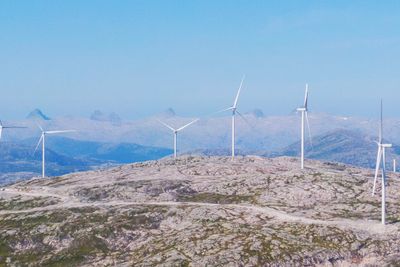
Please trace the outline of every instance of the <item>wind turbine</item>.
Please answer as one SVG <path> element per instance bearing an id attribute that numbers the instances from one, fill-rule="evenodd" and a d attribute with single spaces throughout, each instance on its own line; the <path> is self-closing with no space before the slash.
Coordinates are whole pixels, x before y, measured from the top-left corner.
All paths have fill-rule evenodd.
<path id="1" fill-rule="evenodd" d="M 178 132 L 182 130 L 192 124 L 198 121 L 199 120 L 198 118 L 188 123 L 181 127 L 176 129 L 169 125 L 159 120 L 158 121 L 162 124 L 168 128 L 173 132 L 174 136 L 174 159 L 178 158 L 177 157 L 177 138 Z"/>
<path id="2" fill-rule="evenodd" d="M 381 99 L 381 111 L 380 118 L 379 137 L 379 141 L 377 142 L 378 148 L 377 158 L 376 165 L 374 181 L 372 195 L 374 196 L 375 194 L 376 186 L 379 170 L 382 166 L 382 177 L 381 181 L 382 185 L 382 191 L 381 195 L 382 199 L 381 201 L 382 217 L 382 224 L 384 225 L 386 222 L 386 204 L 385 206 L 386 197 L 386 148 L 391 148 L 393 144 L 384 144 L 383 141 L 383 104 Z"/>
<path id="3" fill-rule="evenodd" d="M 45 178 L 45 139 L 46 135 L 56 134 L 63 133 L 75 132 L 75 130 L 63 130 L 49 131 L 45 131 L 39 124 L 38 126 L 41 131 L 41 136 L 39 140 L 35 149 L 34 153 L 36 153 L 37 150 L 41 142 L 42 142 L 42 178 Z"/>
<path id="4" fill-rule="evenodd" d="M 297 109 L 298 112 L 301 112 L 301 169 L 304 169 L 304 157 L 305 129 L 305 120 L 306 122 L 308 127 L 308 131 L 311 145 L 312 145 L 311 139 L 311 135 L 309 122 L 308 115 L 308 84 L 306 84 L 305 97 L 304 101 L 304 105 L 298 108 Z"/>
<path id="5" fill-rule="evenodd" d="M 231 154 L 232 160 L 234 159 L 235 155 L 235 117 L 236 113 L 242 117 L 244 116 L 239 112 L 237 110 L 237 106 L 238 100 L 242 87 L 245 77 L 246 76 L 243 76 L 238 90 L 233 104 L 232 106 L 223 110 L 216 112 L 219 113 L 227 111 L 232 111 L 232 121 L 231 146 Z"/>
<path id="6" fill-rule="evenodd" d="M 26 127 L 10 126 L 4 126 L 1 120 L 0 121 L 0 141 L 2 137 L 2 133 L 4 129 L 17 129 L 26 128 Z"/>

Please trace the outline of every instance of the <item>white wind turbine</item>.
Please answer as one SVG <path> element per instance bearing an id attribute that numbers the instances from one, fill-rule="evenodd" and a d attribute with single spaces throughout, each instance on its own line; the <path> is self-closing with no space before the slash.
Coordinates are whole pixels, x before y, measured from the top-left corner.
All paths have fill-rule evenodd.
<path id="1" fill-rule="evenodd" d="M 198 118 L 194 120 L 181 127 L 176 129 L 162 121 L 158 120 L 159 122 L 168 128 L 173 132 L 174 136 L 174 159 L 178 158 L 177 157 L 177 138 L 178 132 L 182 130 L 192 124 L 198 121 L 199 120 Z"/>
<path id="2" fill-rule="evenodd" d="M 232 106 L 228 108 L 217 112 L 218 113 L 224 112 L 227 111 L 232 111 L 232 122 L 231 145 L 232 149 L 231 147 L 232 160 L 234 159 L 235 155 L 235 117 L 236 113 L 242 117 L 244 116 L 238 111 L 237 110 L 237 106 L 238 100 L 242 87 L 245 77 L 246 76 L 243 76 L 233 104 Z"/>
<path id="3" fill-rule="evenodd" d="M 25 128 L 27 127 L 12 126 L 4 126 L 1 120 L 0 121 L 0 141 L 2 137 L 2 133 L 4 129 L 18 129 Z"/>
<path id="4" fill-rule="evenodd" d="M 311 139 L 311 135 L 309 122 L 308 115 L 308 84 L 306 84 L 305 97 L 303 106 L 298 108 L 297 109 L 298 112 L 301 112 L 301 169 L 304 169 L 304 156 L 305 130 L 305 120 L 306 122 L 308 127 L 308 131 L 311 145 L 312 145 Z"/>
<path id="5" fill-rule="evenodd" d="M 381 99 L 381 111 L 380 118 L 379 137 L 379 141 L 377 142 L 378 148 L 377 158 L 376 165 L 374 181 L 372 195 L 374 196 L 375 194 L 376 186 L 379 170 L 382 166 L 382 180 L 381 178 L 382 188 L 381 196 L 382 198 L 381 202 L 382 216 L 382 224 L 386 223 L 386 183 L 386 148 L 388 148 L 392 147 L 392 144 L 384 144 L 383 141 L 383 104 Z"/>
<path id="6" fill-rule="evenodd" d="M 75 130 L 63 130 L 49 131 L 45 131 L 39 124 L 38 126 L 41 131 L 41 136 L 39 140 L 35 149 L 34 153 L 36 153 L 37 150 L 41 142 L 42 142 L 42 178 L 45 178 L 45 139 L 46 135 L 52 134 L 67 133 L 71 132 L 75 132 Z"/>

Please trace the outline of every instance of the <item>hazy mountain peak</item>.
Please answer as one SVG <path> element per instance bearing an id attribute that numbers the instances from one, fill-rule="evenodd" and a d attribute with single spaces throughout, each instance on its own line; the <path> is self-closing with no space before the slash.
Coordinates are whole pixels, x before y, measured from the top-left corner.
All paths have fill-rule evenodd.
<path id="1" fill-rule="evenodd" d="M 258 108 L 255 109 L 248 113 L 249 114 L 250 114 L 257 118 L 263 118 L 264 116 L 264 114 L 262 110 Z"/>
<path id="2" fill-rule="evenodd" d="M 26 118 L 29 119 L 33 119 L 48 120 L 52 120 L 49 117 L 44 114 L 41 110 L 37 108 L 37 109 L 34 110 L 29 113 Z"/>
<path id="3" fill-rule="evenodd" d="M 168 117 L 172 117 L 176 116 L 176 114 L 173 108 L 169 107 L 171 108 L 166 109 L 163 113 L 164 116 Z"/>
<path id="4" fill-rule="evenodd" d="M 96 121 L 104 121 L 111 122 L 115 124 L 119 124 L 121 123 L 121 119 L 119 115 L 114 112 L 107 114 L 99 110 L 96 110 L 91 114 L 90 119 Z"/>
<path id="5" fill-rule="evenodd" d="M 91 114 L 90 119 L 93 120 L 98 120 L 102 121 L 105 120 L 105 115 L 102 111 L 98 110 L 96 110 Z"/>

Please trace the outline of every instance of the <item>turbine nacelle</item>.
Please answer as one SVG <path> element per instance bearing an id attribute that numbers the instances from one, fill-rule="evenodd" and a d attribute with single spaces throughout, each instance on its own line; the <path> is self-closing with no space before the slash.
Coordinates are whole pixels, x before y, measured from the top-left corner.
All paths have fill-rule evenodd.
<path id="1" fill-rule="evenodd" d="M 201 119 L 198 118 L 194 120 L 189 123 L 185 124 L 185 125 L 179 128 L 174 128 L 166 123 L 161 121 L 162 120 L 156 120 L 168 128 L 174 133 L 177 133 L 185 128 L 198 121 L 199 120 Z"/>
<path id="2" fill-rule="evenodd" d="M 194 123 L 198 121 L 200 119 L 198 118 L 190 122 L 179 128 L 175 128 L 162 121 L 157 119 L 159 123 L 160 123 L 171 130 L 173 132 L 174 136 L 174 157 L 176 160 L 177 154 L 177 136 L 178 132 L 184 129 Z"/>

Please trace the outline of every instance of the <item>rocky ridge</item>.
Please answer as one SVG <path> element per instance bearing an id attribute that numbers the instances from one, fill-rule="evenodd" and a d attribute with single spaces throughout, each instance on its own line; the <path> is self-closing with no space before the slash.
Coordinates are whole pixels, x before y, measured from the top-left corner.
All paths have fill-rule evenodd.
<path id="1" fill-rule="evenodd" d="M 298 159 L 285 157 L 270 159 L 252 156 L 240 157 L 232 161 L 227 157 L 198 157 L 186 156 L 176 160 L 168 159 L 126 165 L 107 170 L 78 173 L 49 179 L 35 179 L 0 188 L 0 265 L 19 266 L 23 265 L 40 266 L 177 266 L 359 266 L 392 265 L 400 260 L 400 196 L 396 193 L 400 190 L 399 174 L 388 174 L 387 226 L 380 225 L 380 187 L 376 196 L 371 196 L 373 174 L 371 170 L 326 162 L 307 161 L 307 169 L 300 171 Z"/>

